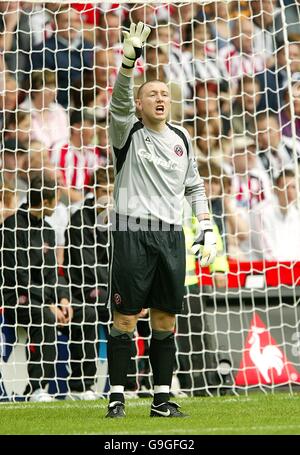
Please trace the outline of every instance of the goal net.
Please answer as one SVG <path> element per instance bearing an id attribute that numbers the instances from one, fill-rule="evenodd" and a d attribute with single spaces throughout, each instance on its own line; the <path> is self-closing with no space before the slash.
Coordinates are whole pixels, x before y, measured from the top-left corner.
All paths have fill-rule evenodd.
<path id="1" fill-rule="evenodd" d="M 170 122 L 186 128 L 191 136 L 198 169 L 204 181 L 217 240 L 218 256 L 212 267 L 202 269 L 191 250 L 198 226 L 187 203 L 183 215 L 187 254 L 186 291 L 182 314 L 177 317 L 176 330 L 177 355 L 172 386 L 173 394 L 204 395 L 248 393 L 252 388 L 267 391 L 285 387 L 296 391 L 300 382 L 300 333 L 299 328 L 300 228 L 298 163 L 300 150 L 300 2 L 296 0 L 227 1 L 185 2 L 108 2 L 56 3 L 0 1 L 1 204 L 0 357 L 0 401 L 28 399 L 36 389 L 43 388 L 56 398 L 68 398 L 87 390 L 103 396 L 108 393 L 107 358 L 107 338 L 112 316 L 105 306 L 109 277 L 111 207 L 114 175 L 108 136 L 108 107 L 122 56 L 122 32 L 133 22 L 143 21 L 151 27 L 151 34 L 135 69 L 134 96 L 143 81 L 160 79 L 168 85 L 171 97 Z M 130 397 L 147 396 L 152 394 L 152 375 L 148 357 L 150 335 L 149 313 L 145 311 L 138 321 L 126 392 Z"/>

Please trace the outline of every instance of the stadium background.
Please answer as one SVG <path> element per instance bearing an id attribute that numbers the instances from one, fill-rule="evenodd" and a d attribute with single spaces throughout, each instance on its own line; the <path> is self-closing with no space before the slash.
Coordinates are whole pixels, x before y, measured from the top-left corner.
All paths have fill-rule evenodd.
<path id="1" fill-rule="evenodd" d="M 214 218 L 223 242 L 222 257 L 228 262 L 224 269 L 225 283 L 219 270 L 197 270 L 197 281 L 204 285 L 205 297 L 198 297 L 199 311 L 205 318 L 205 332 L 211 341 L 204 348 L 218 360 L 228 361 L 230 368 L 229 383 L 210 384 L 205 377 L 204 391 L 211 394 L 227 388 L 235 393 L 258 386 L 261 390 L 273 390 L 282 385 L 296 392 L 300 369 L 299 352 L 298 292 L 300 248 L 291 225 L 285 226 L 282 249 L 276 249 L 275 243 L 258 244 L 250 218 L 260 210 L 274 204 L 274 180 L 283 169 L 293 169 L 296 177 L 296 204 L 299 197 L 298 161 L 299 143 L 299 111 L 300 49 L 299 2 L 292 0 L 264 0 L 166 4 L 162 3 L 141 4 L 121 3 L 77 4 L 59 3 L 1 2 L 2 143 L 16 137 L 26 143 L 29 154 L 21 157 L 15 169 L 2 154 L 2 219 L 19 205 L 26 195 L 27 188 L 23 178 L 34 169 L 47 169 L 56 174 L 58 185 L 70 192 L 62 195 L 62 218 L 54 222 L 60 255 L 63 248 L 62 229 L 82 198 L 91 177 L 97 167 L 109 168 L 112 163 L 107 139 L 108 103 L 120 59 L 121 25 L 127 26 L 130 20 L 143 20 L 153 28 L 150 41 L 137 67 L 136 86 L 147 77 L 162 76 L 169 84 L 173 99 L 171 120 L 188 128 L 192 135 L 199 165 L 207 182 Z M 2 321 L 1 354 L 2 399 L 21 397 L 26 381 L 25 337 L 22 333 L 17 344 L 12 328 L 5 327 L 5 315 Z M 47 123 L 42 121 L 28 102 L 32 94 L 28 76 L 34 67 L 42 74 L 41 93 L 46 82 L 44 70 L 47 66 L 55 73 L 56 95 L 52 103 L 59 101 L 59 125 L 52 116 Z M 80 60 L 77 72 L 70 71 L 65 60 L 45 63 L 40 57 L 50 40 L 57 46 L 57 30 L 65 33 L 60 42 L 67 52 L 77 47 L 78 30 L 82 31 L 87 43 L 84 60 L 85 74 Z M 72 110 L 87 110 L 87 124 L 80 129 L 81 163 L 70 143 L 69 118 Z M 263 358 L 264 347 L 277 347 L 277 369 L 270 356 L 269 378 L 250 354 L 255 332 L 258 344 L 257 353 Z M 104 334 L 99 326 L 100 348 L 98 392 L 107 391 Z M 196 333 L 186 332 L 189 349 L 183 355 L 189 359 L 190 369 L 184 373 L 194 378 L 193 357 L 197 351 Z M 247 156 L 247 146 L 258 161 L 250 168 L 248 161 L 245 170 L 233 166 L 233 154 Z M 65 384 L 57 381 L 68 373 L 64 363 L 53 387 L 66 393 Z M 217 372 L 218 362 L 205 365 L 205 371 Z M 84 143 L 83 127 L 90 132 L 90 143 Z M 143 337 L 139 337 L 137 344 L 139 354 L 143 354 Z M 299 211 L 292 220 L 299 227 Z M 214 184 L 219 186 L 217 197 L 213 197 Z M 185 319 L 198 316 L 190 312 L 184 315 Z M 64 10 L 66 23 L 58 19 Z M 59 349 L 61 355 L 65 355 L 63 342 Z M 198 389 L 193 387 L 185 392 L 197 393 Z M 142 355 L 136 358 L 137 372 Z M 67 162 L 65 144 L 69 145 Z M 43 104 L 37 111 L 47 109 Z M 176 371 L 180 373 L 179 359 Z M 239 230 L 246 227 L 246 234 Z"/>

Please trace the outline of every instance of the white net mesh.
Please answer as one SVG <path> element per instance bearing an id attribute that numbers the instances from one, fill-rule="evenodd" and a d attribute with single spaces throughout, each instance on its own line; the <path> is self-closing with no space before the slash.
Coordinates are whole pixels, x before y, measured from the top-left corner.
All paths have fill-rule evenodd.
<path id="1" fill-rule="evenodd" d="M 200 173 L 204 180 L 218 242 L 218 258 L 212 267 L 201 270 L 190 250 L 195 234 L 188 207 L 184 219 L 187 250 L 187 270 L 184 312 L 176 320 L 177 364 L 174 370 L 173 392 L 200 395 L 247 391 L 257 387 L 266 390 L 285 386 L 294 391 L 300 382 L 298 286 L 300 274 L 300 230 L 298 157 L 300 153 L 300 3 L 296 0 L 259 0 L 174 3 L 82 3 L 70 4 L 0 1 L 1 246 L 0 400 L 24 399 L 41 387 L 57 398 L 69 397 L 71 392 L 92 391 L 102 395 L 108 393 L 106 340 L 111 319 L 105 304 L 108 282 L 109 246 L 108 225 L 113 183 L 112 154 L 108 144 L 108 106 L 122 57 L 121 30 L 131 22 L 141 20 L 151 26 L 151 34 L 135 70 L 135 96 L 139 86 L 147 80 L 161 79 L 169 85 L 172 101 L 170 119 L 173 124 L 184 126 L 191 135 Z M 152 377 L 148 357 L 150 335 L 149 318 L 148 313 L 137 322 L 136 351 L 133 355 L 126 391 L 132 396 L 152 393 Z M 35 212 L 41 198 L 55 200 L 54 204 Z"/>

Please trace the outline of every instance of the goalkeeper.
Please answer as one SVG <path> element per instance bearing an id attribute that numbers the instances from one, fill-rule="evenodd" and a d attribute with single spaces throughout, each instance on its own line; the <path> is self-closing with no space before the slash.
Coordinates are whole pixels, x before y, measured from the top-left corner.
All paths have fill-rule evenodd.
<path id="1" fill-rule="evenodd" d="M 110 121 L 109 134 L 113 153 L 115 173 L 115 185 L 114 194 L 116 223 L 112 233 L 112 245 L 109 300 L 113 313 L 113 323 L 108 340 L 108 367 L 110 382 L 110 401 L 106 417 L 125 417 L 124 388 L 131 355 L 134 332 L 139 314 L 143 308 L 150 308 L 150 319 L 152 330 L 149 355 L 153 373 L 154 397 L 150 413 L 151 417 L 184 417 L 178 405 L 168 400 L 175 361 L 175 344 L 174 339 L 175 315 L 181 312 L 184 293 L 185 267 L 185 242 L 182 225 L 182 217 L 184 197 L 188 198 L 194 213 L 200 222 L 204 243 L 201 263 L 206 266 L 214 260 L 216 253 L 216 242 L 209 217 L 207 201 L 203 182 L 199 175 L 194 157 L 190 138 L 186 130 L 167 123 L 171 102 L 167 85 L 157 80 L 146 82 L 139 88 L 135 105 L 133 99 L 133 73 L 135 63 L 142 53 L 142 47 L 151 29 L 140 22 L 131 24 L 129 32 L 124 32 L 124 51 L 122 65 L 114 87 L 110 108 Z M 135 117 L 136 107 L 141 115 L 141 121 Z"/>

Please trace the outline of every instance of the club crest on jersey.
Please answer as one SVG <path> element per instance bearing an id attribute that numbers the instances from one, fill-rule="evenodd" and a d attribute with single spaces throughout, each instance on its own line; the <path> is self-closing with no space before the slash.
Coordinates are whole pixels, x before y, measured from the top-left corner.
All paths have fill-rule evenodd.
<path id="1" fill-rule="evenodd" d="M 183 152 L 183 147 L 180 145 L 176 145 L 174 148 L 174 152 L 175 152 L 177 156 L 181 157 L 182 156 L 184 151 Z"/>

